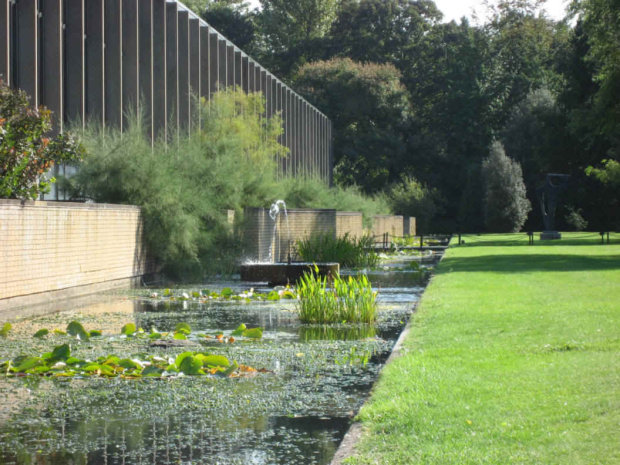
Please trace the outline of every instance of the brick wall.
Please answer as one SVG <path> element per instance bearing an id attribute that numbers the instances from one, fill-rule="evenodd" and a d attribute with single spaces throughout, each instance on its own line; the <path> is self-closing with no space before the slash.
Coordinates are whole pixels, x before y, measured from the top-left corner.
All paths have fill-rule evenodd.
<path id="1" fill-rule="evenodd" d="M 140 210 L 136 207 L 115 205 L 7 200 L 0 200 L 0 307 L 7 305 L 9 299 L 17 297 L 92 285 L 135 277 L 144 274 L 146 264 L 145 255 L 141 240 L 142 226 Z"/>
<path id="2" fill-rule="evenodd" d="M 376 237 L 382 236 L 386 233 L 388 233 L 390 237 L 395 236 L 399 237 L 403 235 L 404 228 L 403 227 L 403 216 L 383 215 L 378 215 L 373 217 L 372 235 Z"/>
<path id="3" fill-rule="evenodd" d="M 361 212 L 346 212 L 338 211 L 336 214 L 336 233 L 338 237 L 342 237 L 347 233 L 352 237 L 359 238 L 364 234 L 363 225 L 363 216 Z"/>
<path id="4" fill-rule="evenodd" d="M 331 234 L 342 236 L 347 232 L 352 236 L 358 237 L 363 234 L 362 219 L 362 214 L 358 212 L 340 212 L 330 209 L 288 209 L 288 225 L 283 211 L 279 214 L 274 234 L 274 221 L 270 219 L 268 209 L 258 208 L 250 208 L 245 210 L 242 228 L 245 242 L 246 257 L 251 260 L 262 261 L 270 261 L 270 251 L 275 261 L 287 261 L 289 250 L 291 251 L 293 260 L 297 259 L 294 252 L 296 241 L 305 239 L 314 234 Z"/>

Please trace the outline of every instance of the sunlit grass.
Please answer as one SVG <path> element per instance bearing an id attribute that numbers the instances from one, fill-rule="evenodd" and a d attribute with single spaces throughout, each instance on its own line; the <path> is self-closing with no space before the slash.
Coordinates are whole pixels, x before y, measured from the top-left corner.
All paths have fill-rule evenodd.
<path id="1" fill-rule="evenodd" d="M 620 349 L 620 234 L 611 234 L 611 244 L 603 245 L 597 233 L 568 233 L 560 241 L 542 242 L 537 239 L 531 247 L 525 234 L 475 236 L 464 236 L 465 244 L 450 248 L 422 299 L 399 358 L 386 367 L 370 400 L 359 415 L 365 431 L 356 455 L 346 462 L 356 464 L 481 464 L 535 463 L 546 464 L 570 464 L 620 463 L 620 452 L 617 446 L 620 417 L 619 361 Z"/>

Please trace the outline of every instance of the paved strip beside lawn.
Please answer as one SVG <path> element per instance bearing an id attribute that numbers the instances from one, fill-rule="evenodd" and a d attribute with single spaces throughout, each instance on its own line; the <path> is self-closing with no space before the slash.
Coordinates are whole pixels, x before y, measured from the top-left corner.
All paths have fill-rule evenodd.
<path id="1" fill-rule="evenodd" d="M 403 345 L 401 356 L 386 366 L 370 399 L 358 415 L 364 430 L 354 456 L 344 461 L 353 464 L 517 464 L 620 464 L 620 261 L 620 234 L 611 234 L 611 244 L 602 245 L 599 234 L 573 233 L 551 243 L 537 240 L 531 247 L 525 234 L 466 236 L 464 245 L 450 247 L 412 320 L 412 329 Z"/>

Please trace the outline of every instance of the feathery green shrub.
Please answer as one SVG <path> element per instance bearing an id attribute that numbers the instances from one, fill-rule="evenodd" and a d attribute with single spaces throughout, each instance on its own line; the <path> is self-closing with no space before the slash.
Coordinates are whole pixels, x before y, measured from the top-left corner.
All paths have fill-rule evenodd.
<path id="1" fill-rule="evenodd" d="M 170 127 L 168 141 L 163 138 L 152 145 L 142 115 L 129 115 L 129 121 L 123 132 L 92 126 L 83 131 L 81 139 L 87 154 L 76 175 L 63 181 L 61 187 L 76 198 L 85 198 L 100 202 L 138 205 L 142 208 L 145 242 L 150 255 L 170 277 L 188 279 L 200 278 L 206 274 L 231 273 L 235 271 L 242 252 L 242 242 L 228 222 L 225 209 L 235 210 L 240 219 L 244 207 L 269 206 L 275 199 L 284 198 L 290 206 L 318 208 L 355 209 L 364 208 L 368 217 L 388 210 L 380 200 L 367 199 L 355 188 L 330 188 L 323 182 L 313 179 L 277 179 L 277 162 L 288 150 L 277 141 L 283 130 L 280 117 L 264 118 L 264 101 L 261 94 L 248 94 L 230 89 L 216 93 L 210 101 L 201 100 L 199 105 L 201 128 L 194 127 L 191 134 Z"/>
<path id="2" fill-rule="evenodd" d="M 247 205 L 267 205 L 278 193 L 275 175 L 277 159 L 286 155 L 286 149 L 277 142 L 282 131 L 280 117 L 261 118 L 264 108 L 263 98 L 258 94 L 246 94 L 241 91 L 226 90 L 215 94 L 212 100 L 200 102 L 202 129 L 192 131 L 191 135 L 177 135 L 185 131 L 172 131 L 176 136 L 170 141 L 159 140 L 152 147 L 141 117 L 133 115 L 123 133 L 91 127 L 83 133 L 82 140 L 88 154 L 75 176 L 68 180 L 67 186 L 74 195 L 102 202 L 139 205 L 142 209 L 145 241 L 151 257 L 163 266 L 164 271 L 176 277 L 198 277 L 206 273 L 231 271 L 240 250 L 240 244 L 233 234 L 224 211 L 229 208 L 240 212 Z"/>

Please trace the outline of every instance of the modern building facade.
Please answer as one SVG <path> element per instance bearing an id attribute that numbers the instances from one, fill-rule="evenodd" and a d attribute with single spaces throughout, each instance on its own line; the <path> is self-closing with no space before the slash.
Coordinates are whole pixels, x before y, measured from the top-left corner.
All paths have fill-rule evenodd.
<path id="1" fill-rule="evenodd" d="M 147 115 L 152 138 L 166 134 L 170 127 L 192 130 L 196 125 L 194 108 L 196 95 L 208 99 L 219 89 L 236 87 L 248 92 L 262 92 L 265 98 L 267 118 L 276 113 L 281 113 L 284 132 L 280 142 L 289 149 L 289 156 L 279 162 L 281 176 L 315 175 L 329 183 L 332 179 L 332 126 L 329 119 L 284 83 L 237 47 L 180 2 L 167 0 L 0 0 L 0 74 L 11 86 L 22 89 L 29 94 L 34 105 L 44 105 L 54 112 L 56 129 L 60 131 L 70 122 L 87 121 L 122 130 L 128 114 L 139 109 Z"/>

